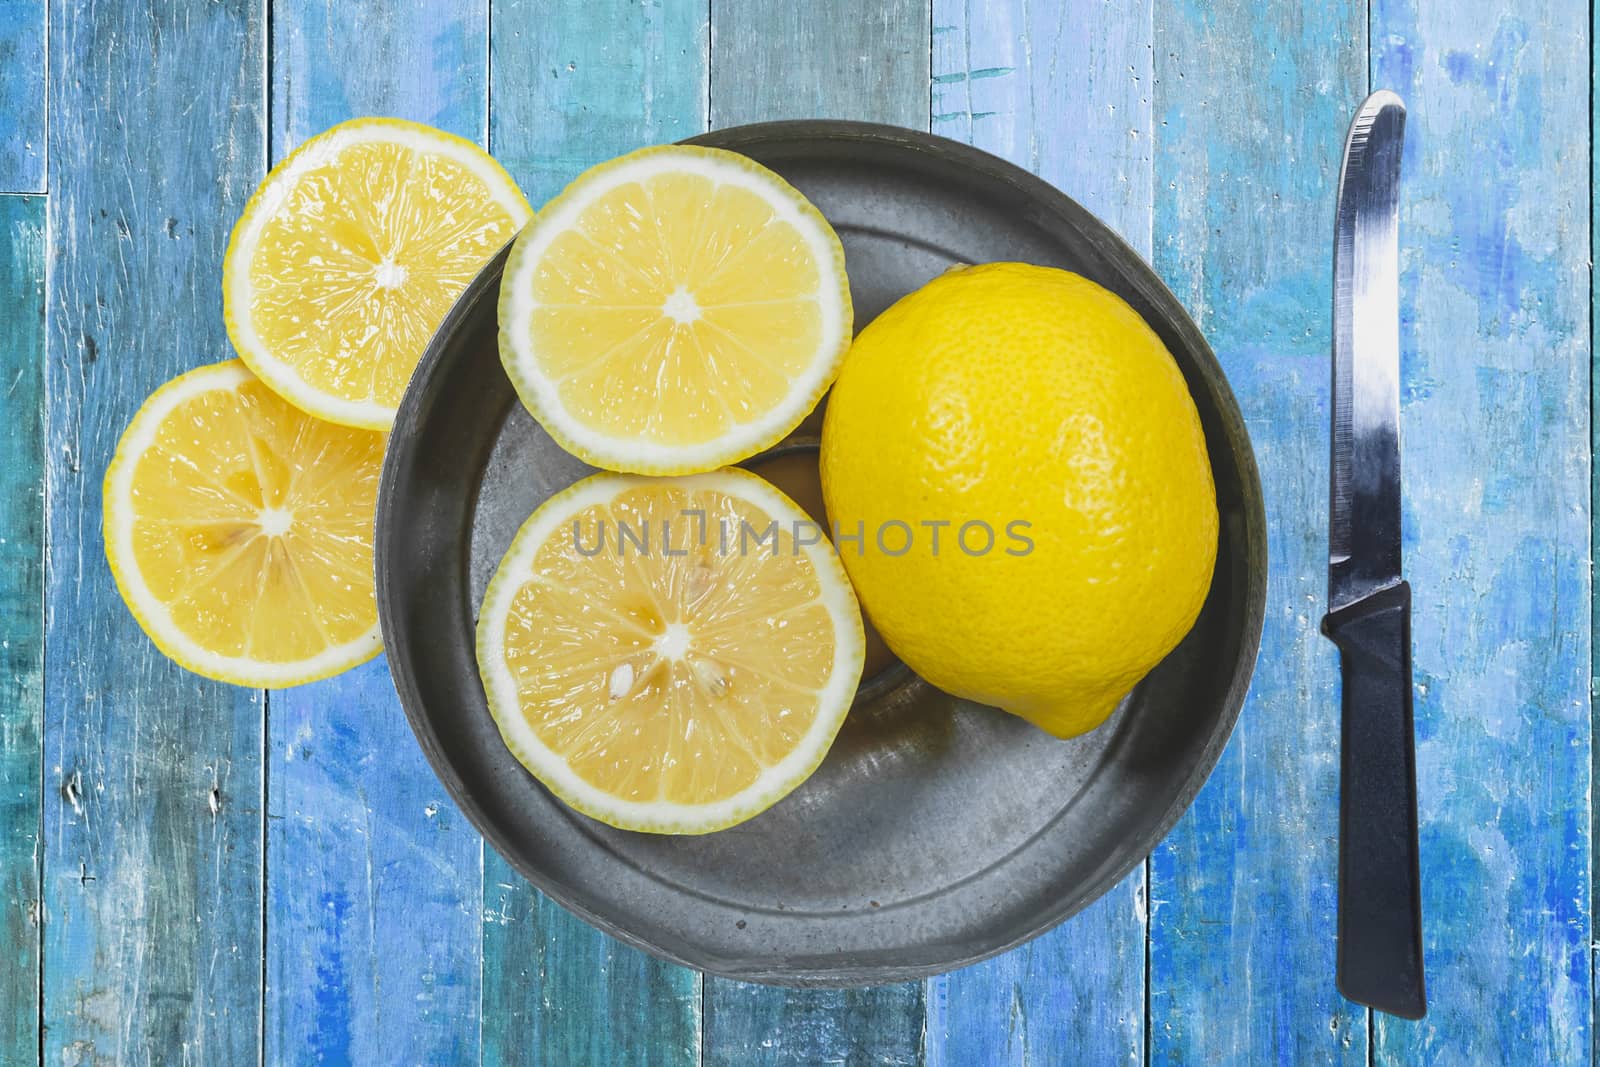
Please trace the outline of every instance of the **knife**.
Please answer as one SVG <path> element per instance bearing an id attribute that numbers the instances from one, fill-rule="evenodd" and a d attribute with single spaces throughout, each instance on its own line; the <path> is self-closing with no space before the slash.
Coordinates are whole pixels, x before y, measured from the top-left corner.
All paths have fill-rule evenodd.
<path id="1" fill-rule="evenodd" d="M 1394 1015 L 1417 1020 L 1425 1014 L 1412 696 L 1410 588 L 1402 577 L 1400 437 L 1399 433 L 1398 194 L 1405 119 L 1405 106 L 1393 91 L 1377 91 L 1363 102 L 1348 133 L 1338 194 L 1334 259 L 1333 353 L 1328 612 L 1321 629 L 1340 651 L 1342 690 L 1337 986 L 1348 999 Z"/>

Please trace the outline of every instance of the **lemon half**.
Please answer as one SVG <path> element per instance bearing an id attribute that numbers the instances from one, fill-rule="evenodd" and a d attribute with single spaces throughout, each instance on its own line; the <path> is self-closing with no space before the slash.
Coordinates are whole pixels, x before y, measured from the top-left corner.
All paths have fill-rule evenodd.
<path id="1" fill-rule="evenodd" d="M 811 411 L 832 381 L 851 338 L 853 318 L 842 247 L 827 221 L 800 193 L 773 172 L 736 153 L 702 147 L 666 146 L 640 150 L 587 171 L 546 207 L 517 240 L 499 295 L 502 362 L 526 406 L 562 446 L 591 464 L 619 471 L 668 474 L 710 470 L 743 459 L 783 438 Z"/>
<path id="2" fill-rule="evenodd" d="M 390 426 L 411 372 L 443 317 L 485 262 L 529 220 L 532 210 L 508 174 L 478 145 L 430 127 L 394 119 L 361 119 L 340 124 L 305 142 L 270 172 L 234 228 L 224 260 L 224 309 L 229 335 L 241 357 L 262 380 L 305 411 L 330 421 L 377 430 Z"/>
<path id="3" fill-rule="evenodd" d="M 605 473 L 580 482 L 545 502 L 522 527 L 488 587 L 477 627 L 477 654 L 489 707 L 510 750 L 547 787 L 576 810 L 619 828 L 682 834 L 707 833 L 751 818 L 790 792 L 816 769 L 846 716 L 862 671 L 863 641 L 860 611 L 838 558 L 799 508 L 766 482 L 743 471 L 725 470 L 667 480 Z"/>
<path id="4" fill-rule="evenodd" d="M 257 688 L 281 688 L 329 676 L 376 656 L 382 647 L 374 596 L 372 533 L 374 508 L 384 445 L 383 435 L 317 421 L 281 399 L 236 359 L 188 372 L 157 390 L 137 412 L 121 440 L 104 480 L 104 536 L 108 560 L 120 593 L 142 627 L 163 652 L 186 668 L 214 679 Z"/>

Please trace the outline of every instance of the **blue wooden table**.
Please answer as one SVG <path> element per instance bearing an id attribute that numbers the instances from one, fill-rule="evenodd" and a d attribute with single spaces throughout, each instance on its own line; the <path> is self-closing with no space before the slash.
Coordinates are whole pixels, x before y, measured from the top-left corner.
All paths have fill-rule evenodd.
<path id="1" fill-rule="evenodd" d="M 1594 1011 L 1591 935 L 1591 10 L 1571 0 L 1218 0 L 431 0 L 0 0 L 0 879 L 0 1064 L 949 1064 L 1574 1063 L 1590 1061 Z M 268 165 L 332 122 L 368 112 L 420 119 L 489 145 L 537 205 L 586 165 L 639 145 L 758 119 L 819 115 L 883 120 L 966 140 L 1035 170 L 1098 213 L 1150 258 L 1211 339 L 1245 411 L 1265 483 L 1272 567 L 1266 628 L 1253 691 L 1227 752 L 1192 810 L 1139 871 L 1066 926 L 996 961 L 919 983 L 843 992 L 785 991 L 724 981 L 660 963 L 592 931 L 531 890 L 453 808 L 407 731 L 382 661 L 307 689 L 261 693 L 205 683 L 162 659 L 118 602 L 99 541 L 100 478 L 125 421 L 152 387 L 179 371 L 228 356 L 218 278 L 229 227 Z M 1338 727 L 1334 649 L 1315 632 L 1323 608 L 1331 224 L 1342 138 L 1354 105 L 1381 84 L 1410 104 L 1403 217 L 1403 396 L 1408 574 L 1416 590 L 1416 702 L 1430 1016 L 1418 1024 L 1373 1015 L 1340 999 L 1332 984 Z"/>

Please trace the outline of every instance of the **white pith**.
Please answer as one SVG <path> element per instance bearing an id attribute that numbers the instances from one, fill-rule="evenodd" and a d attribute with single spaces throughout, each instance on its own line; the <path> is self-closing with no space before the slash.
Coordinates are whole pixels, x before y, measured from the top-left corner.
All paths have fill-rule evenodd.
<path id="1" fill-rule="evenodd" d="M 797 193 L 752 167 L 700 151 L 657 149 L 606 167 L 592 177 L 583 177 L 543 210 L 519 238 L 502 282 L 501 337 L 515 355 L 507 370 L 528 406 L 570 447 L 606 461 L 600 465 L 653 471 L 708 470 L 753 453 L 796 424 L 812 407 L 835 371 L 853 326 L 846 304 L 837 240 Z M 818 269 L 820 283 L 814 296 L 821 314 L 817 356 L 803 374 L 792 382 L 785 398 L 760 418 L 735 426 L 717 439 L 690 445 L 673 445 L 604 433 L 570 416 L 557 390 L 558 381 L 543 373 L 531 343 L 531 318 L 540 305 L 531 296 L 535 271 L 555 239 L 572 228 L 586 208 L 620 186 L 671 173 L 689 173 L 752 192 L 800 234 Z M 661 314 L 682 324 L 698 319 L 702 310 L 691 292 L 681 288 L 668 297 Z"/>
<path id="2" fill-rule="evenodd" d="M 230 392 L 254 377 L 248 368 L 236 359 L 188 372 L 161 388 L 146 401 L 123 436 L 106 480 L 106 542 L 114 576 L 133 612 L 163 652 L 184 666 L 206 676 L 259 688 L 284 687 L 335 672 L 371 658 L 382 648 L 381 628 L 376 620 L 370 629 L 352 641 L 328 648 L 308 659 L 275 663 L 244 656 L 225 656 L 199 645 L 176 625 L 168 608 L 149 588 L 137 566 L 133 545 L 135 515 L 132 503 L 132 481 L 139 460 L 154 442 L 164 419 L 175 409 L 196 396 L 213 391 Z"/>
<path id="3" fill-rule="evenodd" d="M 535 775 L 576 809 L 614 825 L 665 832 L 694 833 L 729 825 L 772 804 L 803 781 L 829 747 L 849 707 L 860 676 L 864 648 L 858 608 L 840 562 L 828 543 L 801 546 L 818 578 L 819 597 L 833 624 L 836 654 L 828 679 L 818 691 L 819 711 L 804 739 L 780 761 L 766 768 L 749 787 L 724 799 L 698 806 L 661 801 L 642 802 L 619 799 L 592 786 L 572 771 L 563 758 L 544 744 L 521 713 L 516 684 L 505 661 L 504 631 L 512 602 L 531 571 L 531 561 L 552 536 L 559 536 L 575 513 L 660 479 L 631 475 L 607 474 L 591 478 L 550 499 L 524 524 L 491 581 L 480 612 L 477 635 L 479 665 L 491 711 L 509 748 Z M 672 479 L 689 490 L 711 489 L 747 501 L 784 524 L 804 514 L 775 488 L 745 472 L 722 470 Z M 620 669 L 610 676 L 610 696 L 617 700 L 633 683 L 632 671 L 619 678 Z"/>
<path id="4" fill-rule="evenodd" d="M 277 168 L 249 202 L 230 243 L 225 280 L 225 311 L 231 323 L 234 343 L 264 382 L 300 407 L 330 421 L 363 428 L 386 429 L 392 422 L 397 408 L 372 400 L 359 401 L 333 396 L 306 384 L 292 366 L 279 361 L 262 341 L 251 318 L 250 305 L 253 292 L 249 268 L 261 236 L 304 173 L 323 167 L 351 146 L 370 143 L 399 144 L 419 152 L 441 156 L 462 166 L 485 184 L 495 205 L 507 213 L 514 229 L 521 229 L 533 215 L 520 191 L 502 169 L 475 146 L 414 124 L 390 120 L 345 123 L 307 141 Z M 396 289 L 407 280 L 404 268 L 386 261 L 374 272 L 374 285 Z"/>

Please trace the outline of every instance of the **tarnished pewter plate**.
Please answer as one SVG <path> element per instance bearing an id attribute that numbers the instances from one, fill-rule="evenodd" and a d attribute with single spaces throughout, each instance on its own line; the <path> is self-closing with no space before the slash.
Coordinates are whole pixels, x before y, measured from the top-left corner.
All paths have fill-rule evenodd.
<path id="1" fill-rule="evenodd" d="M 474 661 L 474 624 L 486 583 L 518 527 L 540 502 L 589 471 L 547 437 L 515 399 L 496 352 L 496 300 L 505 254 L 491 262 L 457 303 L 424 355 L 398 413 L 383 473 L 377 520 L 377 592 L 392 673 L 411 725 L 440 778 L 486 839 L 537 887 L 598 928 L 662 957 L 726 976 L 786 984 L 873 984 L 945 971 L 1015 947 L 1081 910 L 1138 864 L 1190 804 L 1229 737 L 1248 686 L 1263 620 L 1267 541 L 1260 486 L 1245 427 L 1217 362 L 1194 324 L 1148 266 L 1101 222 L 1048 184 L 983 152 L 926 134 L 883 126 L 815 121 L 719 130 L 696 141 L 744 153 L 779 172 L 812 199 L 837 229 L 846 251 L 859 329 L 896 299 L 956 263 L 1014 260 L 1071 268 L 1123 295 L 1161 335 L 1183 370 L 1203 420 L 1222 514 L 1219 556 L 1209 599 L 1193 631 L 1100 729 L 1074 741 L 1056 741 L 1017 718 L 948 697 L 896 666 L 865 682 L 847 723 L 818 773 L 785 800 L 742 826 L 702 837 L 666 837 L 618 831 L 578 815 L 547 793 L 504 747 L 487 709 Z"/>

